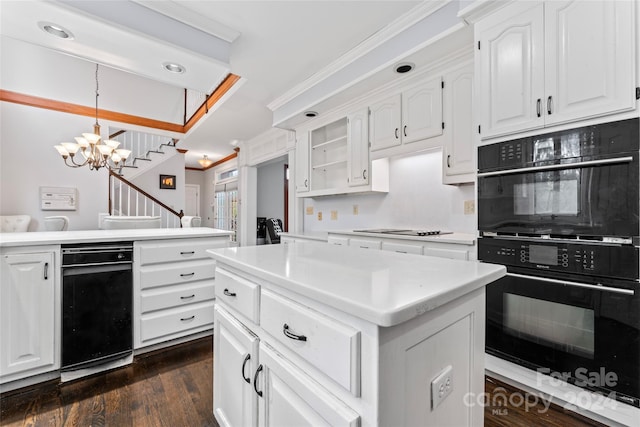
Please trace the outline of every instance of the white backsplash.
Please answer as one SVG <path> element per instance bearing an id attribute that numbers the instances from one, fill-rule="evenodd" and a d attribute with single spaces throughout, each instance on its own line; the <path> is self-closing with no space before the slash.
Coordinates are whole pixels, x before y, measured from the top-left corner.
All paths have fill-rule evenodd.
<path id="1" fill-rule="evenodd" d="M 392 228 L 435 229 L 471 233 L 476 233 L 476 214 L 464 214 L 464 201 L 475 201 L 475 185 L 450 186 L 442 184 L 442 151 L 435 151 L 411 156 L 390 159 L 390 190 L 388 194 L 345 195 L 310 198 L 305 199 L 304 231 L 346 230 L 364 228 Z M 318 220 L 318 213 L 322 213 L 322 219 Z M 357 206 L 357 214 L 354 214 L 354 206 Z M 313 213 L 309 214 L 309 208 L 313 208 Z M 331 219 L 334 212 L 336 219 Z"/>

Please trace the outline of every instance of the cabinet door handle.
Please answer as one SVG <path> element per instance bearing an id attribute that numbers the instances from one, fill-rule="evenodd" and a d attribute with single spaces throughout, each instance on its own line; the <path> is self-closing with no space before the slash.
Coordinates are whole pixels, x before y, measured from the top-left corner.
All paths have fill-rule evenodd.
<path id="1" fill-rule="evenodd" d="M 186 321 L 193 320 L 195 317 L 195 315 L 192 315 L 192 316 L 185 318 L 180 318 L 181 321 Z"/>
<path id="2" fill-rule="evenodd" d="M 48 271 L 49 263 L 47 262 L 45 262 L 43 270 L 43 274 L 44 280 L 48 280 Z"/>
<path id="3" fill-rule="evenodd" d="M 403 128 L 403 133 L 406 138 L 407 135 L 407 126 L 406 124 Z"/>
<path id="4" fill-rule="evenodd" d="M 308 179 L 305 179 L 304 184 L 305 188 L 309 187 L 308 186 Z"/>
<path id="5" fill-rule="evenodd" d="M 547 112 L 550 116 L 552 113 L 552 96 L 548 96 L 547 103 Z"/>
<path id="6" fill-rule="evenodd" d="M 195 273 L 193 272 L 189 273 L 183 273 L 179 275 L 182 277 L 187 277 L 194 276 Z"/>
<path id="7" fill-rule="evenodd" d="M 366 174 L 367 170 L 365 168 L 362 173 L 362 176 L 365 181 L 367 178 Z"/>
<path id="8" fill-rule="evenodd" d="M 195 254 L 195 251 L 181 251 L 180 254 L 183 255 L 191 255 Z"/>
<path id="9" fill-rule="evenodd" d="M 191 294 L 193 295 L 185 296 L 181 296 L 180 298 L 181 300 L 185 300 L 190 299 L 195 297 L 195 294 Z"/>
<path id="10" fill-rule="evenodd" d="M 395 128 L 395 138 L 398 139 L 399 139 L 399 133 L 398 135 L 399 128 Z"/>
<path id="11" fill-rule="evenodd" d="M 307 341 L 307 337 L 303 335 L 297 335 L 291 332 L 290 332 L 288 324 L 284 324 L 283 327 L 283 332 L 285 336 L 291 339 L 301 341 Z"/>
<path id="12" fill-rule="evenodd" d="M 241 374 L 244 381 L 250 384 L 251 382 L 250 378 L 249 377 L 245 377 L 245 367 L 246 363 L 250 360 L 251 357 L 250 354 L 247 354 L 242 365 L 242 370 Z"/>
<path id="13" fill-rule="evenodd" d="M 232 297 L 236 297 L 236 293 L 232 292 L 230 292 L 226 287 L 223 292 L 224 294 L 224 295 Z"/>
<path id="14" fill-rule="evenodd" d="M 254 389 L 256 393 L 259 397 L 262 397 L 263 396 L 263 392 L 258 390 L 257 387 L 257 378 L 259 374 L 263 369 L 263 366 L 264 365 L 260 364 L 257 369 L 255 373 L 253 381 L 254 383 Z"/>
<path id="15" fill-rule="evenodd" d="M 447 166 L 448 168 L 452 167 L 450 165 L 450 161 L 451 155 L 447 155 Z"/>
<path id="16" fill-rule="evenodd" d="M 541 118 L 541 100 L 542 99 L 538 98 L 536 104 L 536 109 L 538 119 L 540 116 Z"/>

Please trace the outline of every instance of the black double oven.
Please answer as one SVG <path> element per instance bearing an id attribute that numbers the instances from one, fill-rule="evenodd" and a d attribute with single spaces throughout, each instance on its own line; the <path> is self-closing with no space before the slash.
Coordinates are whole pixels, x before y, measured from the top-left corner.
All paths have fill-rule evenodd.
<path id="1" fill-rule="evenodd" d="M 508 275 L 487 287 L 486 352 L 548 375 L 559 375 L 570 383 L 605 394 L 627 404 L 640 407 L 640 280 L 639 257 L 640 235 L 639 119 L 636 118 L 540 135 L 478 147 L 478 257 L 481 261 L 506 265 Z"/>

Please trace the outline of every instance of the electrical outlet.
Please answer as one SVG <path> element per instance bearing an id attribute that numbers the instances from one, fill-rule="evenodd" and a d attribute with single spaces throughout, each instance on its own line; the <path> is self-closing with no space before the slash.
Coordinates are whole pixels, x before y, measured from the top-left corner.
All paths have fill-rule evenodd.
<path id="1" fill-rule="evenodd" d="M 306 215 L 313 215 L 314 211 L 314 207 L 313 206 L 309 206 L 307 207 L 306 208 Z"/>
<path id="2" fill-rule="evenodd" d="M 357 205 L 353 205 L 353 215 L 358 215 L 359 213 L 359 206 Z"/>
<path id="3" fill-rule="evenodd" d="M 337 220 L 338 216 L 338 211 L 331 211 L 331 220 Z"/>
<path id="4" fill-rule="evenodd" d="M 317 214 L 317 217 L 318 221 L 322 221 L 322 213 L 320 210 Z"/>
<path id="5" fill-rule="evenodd" d="M 450 365 L 440 372 L 436 378 L 432 380 L 431 385 L 431 410 L 433 410 L 452 392 L 453 388 L 453 375 L 452 366 Z"/>
<path id="6" fill-rule="evenodd" d="M 464 214 L 467 215 L 474 214 L 475 212 L 475 201 L 473 200 L 465 200 L 464 203 Z"/>

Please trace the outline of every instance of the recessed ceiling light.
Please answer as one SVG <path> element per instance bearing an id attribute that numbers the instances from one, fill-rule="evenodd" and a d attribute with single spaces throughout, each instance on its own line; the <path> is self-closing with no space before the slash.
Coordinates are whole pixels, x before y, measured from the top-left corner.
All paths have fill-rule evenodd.
<path id="1" fill-rule="evenodd" d="M 405 63 L 401 63 L 397 65 L 396 64 L 395 71 L 396 73 L 403 74 L 411 71 L 415 66 L 415 64 L 407 62 Z"/>
<path id="2" fill-rule="evenodd" d="M 310 118 L 316 117 L 318 114 L 317 112 L 313 111 L 306 111 L 305 113 L 304 111 L 304 116 Z"/>
<path id="3" fill-rule="evenodd" d="M 74 40 L 74 35 L 70 31 L 63 27 L 59 25 L 54 23 L 46 22 L 40 21 L 42 22 L 38 22 L 38 27 L 49 34 L 56 37 L 63 39 L 70 40 Z"/>
<path id="4" fill-rule="evenodd" d="M 186 71 L 186 67 L 176 63 L 166 62 L 162 64 L 164 69 L 172 73 L 182 74 Z"/>

